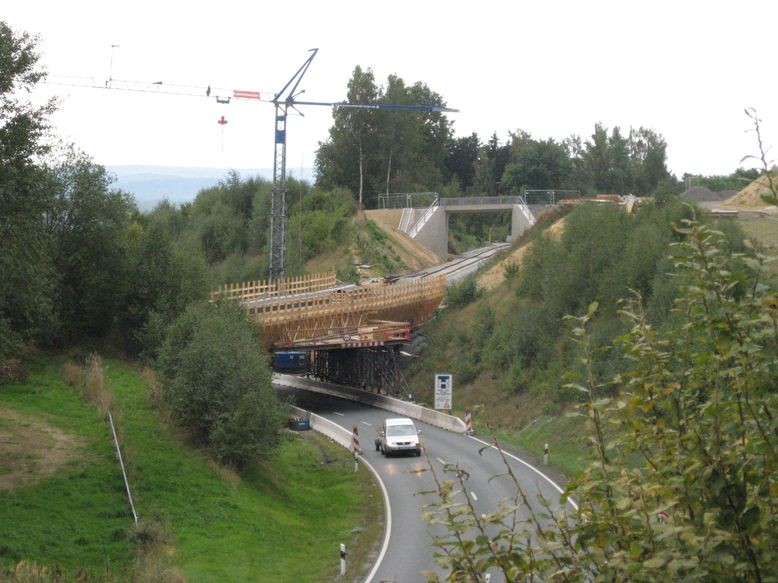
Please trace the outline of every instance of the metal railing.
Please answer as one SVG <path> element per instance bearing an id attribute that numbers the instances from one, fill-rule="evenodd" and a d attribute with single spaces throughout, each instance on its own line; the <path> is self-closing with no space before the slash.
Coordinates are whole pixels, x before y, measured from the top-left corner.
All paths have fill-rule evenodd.
<path id="1" fill-rule="evenodd" d="M 378 209 L 395 208 L 424 208 L 428 205 L 430 200 L 437 198 L 439 196 L 437 192 L 416 192 L 412 193 L 400 193 L 378 194 Z"/>
<path id="2" fill-rule="evenodd" d="M 531 189 L 522 189 L 521 194 L 524 198 L 527 204 L 536 205 L 555 205 L 559 200 L 567 198 L 581 198 L 580 190 Z"/>
<path id="3" fill-rule="evenodd" d="M 416 222 L 411 228 L 408 232 L 408 234 L 411 238 L 415 238 L 418 233 L 421 229 L 431 217 L 435 210 L 439 205 L 440 200 L 436 195 L 435 199 L 425 212 Z"/>
<path id="4" fill-rule="evenodd" d="M 462 197 L 440 198 L 440 206 L 457 206 L 480 205 L 507 205 L 526 204 L 522 196 L 474 196 L 472 197 Z"/>
<path id="5" fill-rule="evenodd" d="M 414 209 L 409 207 L 405 207 L 403 211 L 398 227 L 399 231 L 407 233 L 410 227 L 410 223 L 413 217 L 414 213 Z"/>

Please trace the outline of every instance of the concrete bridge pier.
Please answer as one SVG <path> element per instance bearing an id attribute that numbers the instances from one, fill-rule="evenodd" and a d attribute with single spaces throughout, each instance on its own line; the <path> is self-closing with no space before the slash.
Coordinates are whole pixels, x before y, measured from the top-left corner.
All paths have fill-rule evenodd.
<path id="1" fill-rule="evenodd" d="M 515 240 L 534 224 L 535 217 L 527 205 L 511 200 L 504 200 L 499 197 L 472 197 L 474 198 L 440 199 L 440 205 L 429 209 L 426 214 L 426 220 L 411 237 L 435 253 L 445 261 L 448 256 L 448 222 L 450 213 L 459 213 L 511 212 L 511 241 Z M 505 197 L 512 199 L 517 197 Z"/>

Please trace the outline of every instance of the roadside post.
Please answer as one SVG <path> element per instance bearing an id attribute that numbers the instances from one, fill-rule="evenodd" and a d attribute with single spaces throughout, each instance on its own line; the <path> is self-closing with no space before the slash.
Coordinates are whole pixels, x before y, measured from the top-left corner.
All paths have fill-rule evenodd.
<path id="1" fill-rule="evenodd" d="M 473 434 L 472 419 L 472 415 L 470 407 L 465 407 L 465 416 L 466 434 Z"/>
<path id="2" fill-rule="evenodd" d="M 544 449 L 544 465 L 548 465 L 549 449 L 549 444 L 545 442 Z"/>
<path id="3" fill-rule="evenodd" d="M 352 442 L 352 448 L 354 456 L 354 464 L 355 472 L 359 471 L 358 470 L 358 458 L 360 451 L 360 447 L 358 429 L 358 425 L 354 423 L 353 427 Z"/>
<path id="4" fill-rule="evenodd" d="M 340 546 L 340 573 L 341 577 L 345 575 L 346 567 L 346 551 L 345 544 L 341 543 Z"/>

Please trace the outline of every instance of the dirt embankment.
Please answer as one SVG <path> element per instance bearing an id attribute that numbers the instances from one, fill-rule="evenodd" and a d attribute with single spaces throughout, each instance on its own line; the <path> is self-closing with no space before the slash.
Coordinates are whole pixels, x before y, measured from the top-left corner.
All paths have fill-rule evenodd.
<path id="1" fill-rule="evenodd" d="M 486 290 L 491 290 L 499 286 L 505 279 L 505 273 L 506 269 L 510 264 L 520 268 L 526 254 L 531 249 L 532 241 L 521 246 L 511 250 L 509 254 L 504 255 L 502 259 L 496 264 L 479 276 L 477 282 L 479 289 Z M 546 231 L 554 240 L 559 240 L 563 232 L 565 219 L 562 218 L 550 226 Z"/>
<path id="2" fill-rule="evenodd" d="M 416 271 L 439 264 L 444 261 L 434 253 L 402 232 L 397 229 L 402 215 L 402 209 L 379 209 L 364 211 L 367 218 L 373 221 L 383 230 L 388 233 L 400 258 L 410 271 Z"/>

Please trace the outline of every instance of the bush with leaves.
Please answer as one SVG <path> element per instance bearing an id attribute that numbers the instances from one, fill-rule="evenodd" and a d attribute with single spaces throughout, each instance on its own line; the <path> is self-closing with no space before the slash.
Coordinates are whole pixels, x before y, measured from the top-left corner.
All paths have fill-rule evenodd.
<path id="1" fill-rule="evenodd" d="M 547 581 L 775 581 L 778 573 L 778 364 L 778 294 L 764 282 L 761 258 L 728 252 L 723 234 L 689 219 L 679 231 L 685 240 L 672 246 L 680 293 L 673 306 L 676 325 L 657 330 L 647 322 L 640 298 L 624 303 L 620 312 L 630 329 L 618 342 L 633 365 L 606 383 L 598 382 L 593 371 L 598 356 L 589 332 L 597 305 L 575 320 L 574 338 L 582 346 L 584 379 L 569 385 L 587 397 L 578 414 L 589 425 L 596 461 L 568 486 L 562 499 L 575 498 L 580 510 L 552 512 L 550 502 L 535 500 L 516 483 L 516 496 L 497 512 L 482 517 L 469 506 L 463 483 L 437 478 L 440 501 L 427 516 L 429 521 L 446 526 L 447 534 L 437 540 L 439 564 L 448 569 L 450 581 L 482 581 L 487 568 L 499 569 L 508 581 L 542 580 Z"/>
<path id="2" fill-rule="evenodd" d="M 160 352 L 159 367 L 165 379 L 165 397 L 176 419 L 193 432 L 195 438 L 211 447 L 221 461 L 240 467 L 253 458 L 271 454 L 279 443 L 279 433 L 284 417 L 283 409 L 272 387 L 269 366 L 260 351 L 258 340 L 242 308 L 229 302 L 215 304 L 202 302 L 193 304 L 171 326 Z"/>

